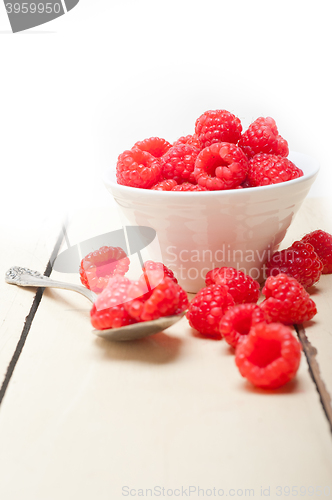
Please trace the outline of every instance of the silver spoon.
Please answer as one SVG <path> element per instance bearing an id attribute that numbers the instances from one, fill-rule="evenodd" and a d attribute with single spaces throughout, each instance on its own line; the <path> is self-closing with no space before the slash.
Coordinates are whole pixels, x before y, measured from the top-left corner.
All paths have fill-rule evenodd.
<path id="1" fill-rule="evenodd" d="M 143 338 L 157 333 L 162 331 L 176 323 L 185 315 L 186 311 L 177 315 L 162 317 L 155 320 L 137 323 L 118 328 L 101 330 L 93 330 L 94 334 L 105 339 L 117 341 L 125 341 Z M 23 267 L 14 266 L 7 271 L 5 275 L 5 281 L 10 284 L 14 284 L 19 286 L 44 287 L 42 288 L 51 287 L 75 291 L 83 295 L 93 303 L 97 297 L 96 293 L 82 286 L 54 280 L 39 273 L 40 272 Z"/>

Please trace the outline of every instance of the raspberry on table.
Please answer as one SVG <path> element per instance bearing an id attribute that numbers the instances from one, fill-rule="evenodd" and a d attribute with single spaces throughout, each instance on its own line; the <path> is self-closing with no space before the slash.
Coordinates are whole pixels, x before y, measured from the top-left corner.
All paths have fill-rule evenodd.
<path id="1" fill-rule="evenodd" d="M 232 297 L 228 292 L 228 288 L 223 285 L 213 284 L 200 290 L 190 302 L 188 311 L 186 316 L 189 322 L 190 326 L 202 334 L 202 335 L 216 339 L 221 339 L 219 328 L 219 324 L 222 317 L 229 308 L 234 305 L 234 301 Z"/>
<path id="2" fill-rule="evenodd" d="M 156 262 L 151 260 L 149 260 L 144 263 L 143 269 L 142 267 L 143 274 L 148 275 L 152 271 L 161 271 L 164 275 L 169 277 L 170 278 L 177 284 L 177 280 L 172 270 L 160 262 Z"/>
<path id="3" fill-rule="evenodd" d="M 200 150 L 202 149 L 201 144 L 196 134 L 192 134 L 194 135 L 189 135 L 180 137 L 178 140 L 173 143 L 173 146 L 176 146 L 180 144 L 186 144 L 192 146 L 197 149 Z"/>
<path id="4" fill-rule="evenodd" d="M 275 389 L 282 386 L 294 378 L 298 370 L 301 359 L 301 344 L 294 336 L 290 328 L 279 323 L 271 323 L 269 324 L 260 322 L 252 327 L 249 334 L 238 344 L 236 351 L 235 362 L 242 376 L 251 382 L 255 386 L 265 389 Z"/>
<path id="5" fill-rule="evenodd" d="M 138 148 L 134 148 L 128 150 L 119 155 L 116 168 L 117 184 L 139 188 L 143 188 L 148 189 L 161 180 L 161 167 L 160 160 L 149 153 Z"/>
<path id="6" fill-rule="evenodd" d="M 238 145 L 244 152 L 248 158 L 250 158 L 259 153 L 264 153 L 277 155 L 285 157 L 289 154 L 289 151 L 287 141 L 279 135 L 275 120 L 270 117 L 265 118 L 261 117 L 256 119 L 243 134 L 239 140 Z"/>
<path id="7" fill-rule="evenodd" d="M 173 179 L 167 179 L 157 183 L 150 188 L 152 190 L 167 191 L 171 191 L 173 187 L 177 186 L 177 182 Z"/>
<path id="8" fill-rule="evenodd" d="M 279 321 L 285 325 L 300 324 L 313 318 L 317 312 L 315 303 L 299 282 L 294 278 L 281 273 L 276 276 L 271 276 L 267 278 L 265 285 L 262 291 L 266 298 L 260 305 L 268 321 L 274 322 Z"/>
<path id="9" fill-rule="evenodd" d="M 131 281 L 122 276 L 116 275 L 110 279 L 107 286 L 97 298 L 91 309 L 90 314 L 91 323 L 93 327 L 99 330 L 114 328 L 119 328 L 136 322 L 136 320 L 129 315 L 124 306 L 124 304 L 127 299 L 127 292 Z"/>
<path id="10" fill-rule="evenodd" d="M 296 279 L 304 288 L 308 288 L 317 283 L 322 273 L 323 265 L 314 248 L 310 243 L 306 243 L 302 241 L 295 241 L 289 248 L 275 252 L 265 265 L 265 272 L 266 276 L 275 276 L 280 273 L 283 273 Z"/>
<path id="11" fill-rule="evenodd" d="M 123 275 L 128 271 L 130 263 L 126 253 L 122 248 L 118 247 L 103 246 L 97 250 L 90 253 L 83 258 L 81 262 L 79 271 L 80 275 L 80 279 L 82 283 L 86 288 L 90 289 L 96 293 L 100 293 L 107 285 L 110 278 L 116 274 Z"/>
<path id="12" fill-rule="evenodd" d="M 199 150 L 192 146 L 187 144 L 180 144 L 171 147 L 160 159 L 162 167 L 162 174 L 165 179 L 174 179 L 179 184 L 186 182 L 190 182 L 196 185 L 196 180 L 194 176 L 194 171 L 195 163 Z"/>
<path id="13" fill-rule="evenodd" d="M 214 143 L 227 142 L 236 144 L 241 137 L 242 127 L 241 120 L 227 110 L 209 110 L 204 113 L 196 120 L 195 127 L 195 132 L 203 148 L 210 146 Z"/>
<path id="14" fill-rule="evenodd" d="M 328 274 L 332 273 L 332 235 L 322 230 L 316 230 L 306 235 L 301 239 L 304 243 L 308 243 L 312 245 L 316 253 L 321 261 L 323 265 L 322 274 Z"/>
<path id="15" fill-rule="evenodd" d="M 156 137 L 153 137 L 142 140 L 144 141 L 139 141 L 134 144 L 134 147 L 147 152 L 156 158 L 162 157 L 172 146 L 169 142 L 162 138 Z"/>
<path id="16" fill-rule="evenodd" d="M 251 186 L 254 187 L 280 183 L 295 179 L 303 176 L 303 171 L 300 169 L 292 162 L 288 159 L 280 156 L 262 153 L 263 154 L 257 154 L 249 160 L 248 171 L 248 180 Z"/>
<path id="17" fill-rule="evenodd" d="M 252 278 L 241 271 L 231 267 L 222 267 L 220 268 L 216 268 L 210 271 L 206 274 L 205 281 L 206 285 L 208 286 L 212 284 L 221 284 L 227 286 L 232 297 L 233 297 L 235 304 L 248 303 L 255 303 L 258 301 L 260 294 L 260 284 Z"/>
<path id="18" fill-rule="evenodd" d="M 229 308 L 221 319 L 219 326 L 221 336 L 225 338 L 226 342 L 235 348 L 238 344 L 241 341 L 248 335 L 252 326 L 260 322 L 265 322 L 265 316 L 263 311 L 257 304 L 251 303 L 242 303 Z"/>
<path id="19" fill-rule="evenodd" d="M 131 317 L 138 321 L 147 321 L 157 319 L 161 317 L 177 314 L 187 308 L 188 298 L 186 303 L 185 298 L 181 287 L 172 278 L 165 276 L 163 270 L 151 270 L 141 276 L 139 280 L 132 282 L 128 289 L 127 293 L 130 300 L 123 305 Z"/>
<path id="20" fill-rule="evenodd" d="M 187 182 L 182 183 L 182 184 L 174 186 L 171 190 L 172 191 L 181 191 L 179 192 L 190 191 L 194 192 L 197 191 L 208 191 L 207 189 L 197 184 L 194 184 Z"/>
<path id="21" fill-rule="evenodd" d="M 205 187 L 209 190 L 218 190 L 233 189 L 240 185 L 245 180 L 248 169 L 248 161 L 241 149 L 234 144 L 224 142 L 220 142 L 205 148 L 198 154 L 195 165 L 194 174 L 196 180 L 199 185 Z"/>

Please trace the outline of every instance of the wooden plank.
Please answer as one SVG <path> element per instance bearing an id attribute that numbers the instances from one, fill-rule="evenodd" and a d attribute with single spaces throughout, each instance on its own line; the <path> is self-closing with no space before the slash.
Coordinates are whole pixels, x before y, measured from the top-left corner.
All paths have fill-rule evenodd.
<path id="1" fill-rule="evenodd" d="M 34 310 L 38 303 L 35 299 L 36 289 L 28 289 L 24 290 L 7 284 L 4 279 L 5 273 L 10 267 L 17 265 L 28 267 L 44 272 L 56 244 L 61 230 L 62 220 L 54 215 L 48 215 L 44 212 L 43 216 L 31 218 L 25 217 L 25 224 L 21 226 L 9 223 L 0 227 L 2 238 L 0 250 L 1 254 L 2 274 L 0 282 L 0 361 L 0 382 L 1 400 L 5 388 L 3 384 L 11 361 L 22 335 L 22 331 L 26 322 L 26 329 L 33 316 Z M 28 316 L 31 309 L 31 314 Z"/>
<path id="2" fill-rule="evenodd" d="M 189 496 L 199 498 L 224 492 L 224 496 L 242 495 L 261 496 L 279 497 L 280 487 L 300 492 L 312 487 L 315 494 L 331 492 L 332 444 L 327 421 L 321 407 L 316 389 L 310 377 L 304 357 L 296 381 L 272 393 L 253 388 L 241 377 L 234 364 L 234 355 L 225 343 L 198 338 L 185 319 L 167 331 L 146 339 L 127 343 L 111 343 L 93 336 L 89 322 L 89 301 L 79 295 L 60 290 L 46 290 L 44 294 L 0 413 L 0 498 L 32 500 L 106 499 L 140 495 L 151 496 L 150 492 L 166 496 Z M 331 336 L 331 328 L 323 310 L 320 319 Z M 69 239 L 75 241 L 75 225 L 68 232 Z M 105 228 L 109 229 L 109 220 L 105 220 Z M 96 214 L 91 211 L 91 222 Z"/>

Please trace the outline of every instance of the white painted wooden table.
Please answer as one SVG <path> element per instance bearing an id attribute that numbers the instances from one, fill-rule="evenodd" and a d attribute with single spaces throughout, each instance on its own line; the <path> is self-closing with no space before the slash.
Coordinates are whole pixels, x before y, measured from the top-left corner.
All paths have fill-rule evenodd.
<path id="1" fill-rule="evenodd" d="M 253 388 L 241 377 L 234 363 L 234 354 L 226 343 L 200 338 L 189 327 L 186 319 L 164 332 L 143 340 L 125 343 L 110 343 L 92 335 L 89 319 L 90 303 L 82 296 L 68 291 L 49 289 L 43 293 L 8 285 L 2 279 L 0 283 L 1 302 L 0 323 L 0 374 L 1 394 L 0 417 L 0 500 L 105 500 L 138 497 L 198 498 L 207 497 L 271 497 L 332 498 L 332 441 L 331 430 L 304 355 L 296 380 L 273 393 Z M 46 219 L 39 228 L 27 229 L 23 242 L 12 229 L 4 228 L 1 249 L 1 265 L 3 273 L 12 265 L 22 265 L 45 272 L 52 250 L 66 249 L 66 241 L 59 236 L 62 221 Z M 332 327 L 331 323 L 332 275 L 321 277 L 313 296 L 319 311 L 314 321 L 305 326 L 308 341 L 319 351 L 316 358 L 327 393 L 332 394 Z M 317 227 L 332 232 L 331 207 L 329 200 L 307 198 L 286 237 L 283 247 Z M 111 205 L 80 212 L 69 222 L 67 234 L 71 244 L 114 229 L 115 218 L 111 218 Z M 53 271 L 51 277 L 79 283 L 78 275 L 62 275 Z"/>

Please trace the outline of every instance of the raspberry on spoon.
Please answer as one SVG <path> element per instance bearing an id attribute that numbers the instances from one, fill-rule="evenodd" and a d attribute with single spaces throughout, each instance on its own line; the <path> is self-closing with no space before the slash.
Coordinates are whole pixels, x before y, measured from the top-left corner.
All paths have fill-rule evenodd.
<path id="1" fill-rule="evenodd" d="M 79 271 L 82 284 L 96 293 L 100 293 L 107 285 L 109 278 L 117 274 L 122 276 L 128 271 L 130 262 L 129 259 L 123 249 L 119 247 L 112 247 L 104 246 L 90 253 L 83 258 L 81 262 Z"/>

